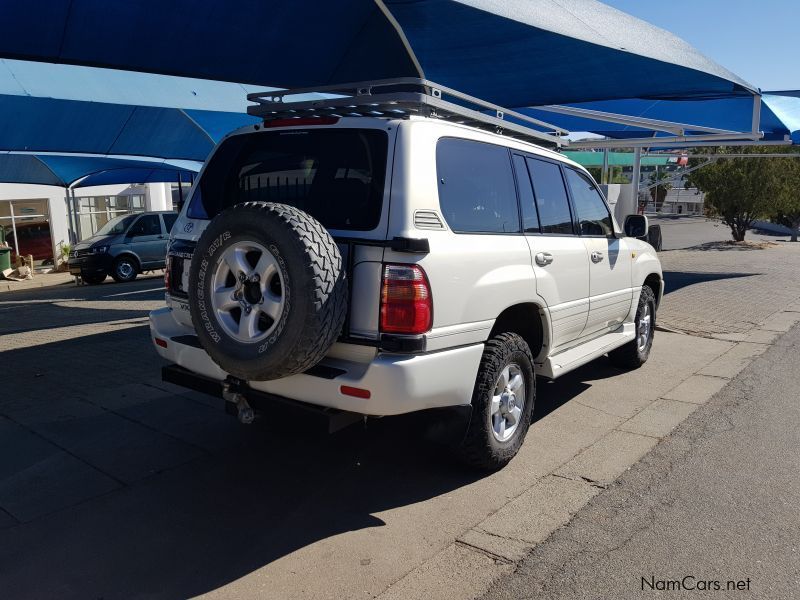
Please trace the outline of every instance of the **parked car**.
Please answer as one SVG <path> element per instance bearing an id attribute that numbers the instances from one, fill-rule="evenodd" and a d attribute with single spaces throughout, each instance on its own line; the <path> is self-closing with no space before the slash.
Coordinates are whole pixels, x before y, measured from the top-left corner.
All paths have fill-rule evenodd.
<path id="1" fill-rule="evenodd" d="M 295 404 L 331 415 L 388 416 L 430 409 L 454 426 L 453 447 L 469 464 L 488 469 L 501 468 L 517 453 L 529 427 L 536 394 L 536 375 L 555 379 L 605 354 L 620 368 L 637 368 L 648 359 L 654 337 L 656 312 L 663 293 L 662 271 L 655 250 L 640 238 L 647 234 L 647 218 L 631 214 L 621 230 L 596 184 L 585 169 L 564 156 L 531 143 L 440 118 L 398 118 L 354 116 L 273 120 L 238 130 L 224 139 L 210 156 L 172 233 L 168 255 L 166 306 L 150 313 L 150 328 L 157 352 L 173 364 L 162 371 L 166 381 L 222 395 L 244 423 L 253 420 L 253 409 Z M 286 424 L 302 434 L 307 411 Z"/>
<path id="2" fill-rule="evenodd" d="M 35 223 L 17 223 L 15 227 L 19 241 L 15 240 L 14 229 L 9 225 L 5 227 L 5 238 L 7 243 L 13 248 L 18 248 L 20 256 L 25 257 L 32 255 L 34 260 L 49 261 L 53 261 L 53 252 L 49 222 L 37 222 Z M 16 253 L 12 252 L 11 261 L 16 264 Z"/>
<path id="3" fill-rule="evenodd" d="M 166 249 L 170 232 L 177 218 L 177 212 L 147 212 L 142 213 L 121 215 L 109 221 L 99 229 L 95 235 L 74 246 L 68 261 L 69 270 L 71 274 L 80 276 L 86 283 L 94 285 L 103 282 L 108 274 L 117 282 L 133 281 L 140 272 L 165 268 Z"/>

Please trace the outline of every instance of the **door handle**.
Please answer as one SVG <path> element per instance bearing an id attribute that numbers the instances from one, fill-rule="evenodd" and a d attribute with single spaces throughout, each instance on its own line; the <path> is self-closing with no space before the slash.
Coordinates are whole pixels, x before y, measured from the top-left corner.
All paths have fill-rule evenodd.
<path id="1" fill-rule="evenodd" d="M 540 252 L 535 255 L 535 262 L 540 266 L 545 266 L 551 264 L 555 258 L 550 253 L 544 252 Z"/>
<path id="2" fill-rule="evenodd" d="M 593 251 L 591 254 L 591 258 L 592 262 L 597 263 L 601 262 L 603 260 L 604 256 L 602 252 L 597 251 Z"/>

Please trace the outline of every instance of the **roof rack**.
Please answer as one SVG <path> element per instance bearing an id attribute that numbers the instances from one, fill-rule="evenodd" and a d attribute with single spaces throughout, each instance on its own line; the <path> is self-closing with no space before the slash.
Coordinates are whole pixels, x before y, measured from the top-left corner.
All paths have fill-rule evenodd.
<path id="1" fill-rule="evenodd" d="M 248 114 L 267 120 L 332 116 L 339 117 L 355 116 L 385 118 L 407 118 L 411 116 L 424 116 L 466 125 L 517 139 L 561 146 L 568 142 L 562 137 L 569 132 L 556 126 L 501 107 L 424 79 L 414 78 L 396 78 L 364 82 L 253 93 L 249 94 L 247 99 L 257 104 L 248 108 Z M 323 98 L 286 101 L 286 97 L 304 94 L 323 94 Z"/>

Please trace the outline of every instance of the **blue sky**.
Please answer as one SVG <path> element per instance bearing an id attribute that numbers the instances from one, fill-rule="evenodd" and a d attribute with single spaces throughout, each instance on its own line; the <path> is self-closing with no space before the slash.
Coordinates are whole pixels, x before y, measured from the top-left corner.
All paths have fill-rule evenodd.
<path id="1" fill-rule="evenodd" d="M 670 31 L 688 42 L 711 59 L 763 90 L 800 89 L 800 45 L 798 41 L 798 23 L 800 19 L 800 0 L 601 0 L 607 4 Z"/>

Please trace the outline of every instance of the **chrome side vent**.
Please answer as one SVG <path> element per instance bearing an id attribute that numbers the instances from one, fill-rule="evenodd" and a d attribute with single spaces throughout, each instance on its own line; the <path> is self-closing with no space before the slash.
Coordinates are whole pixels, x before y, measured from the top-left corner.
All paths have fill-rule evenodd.
<path id="1" fill-rule="evenodd" d="M 418 210 L 414 212 L 414 224 L 416 228 L 425 229 L 444 230 L 446 228 L 439 214 L 433 210 Z"/>

